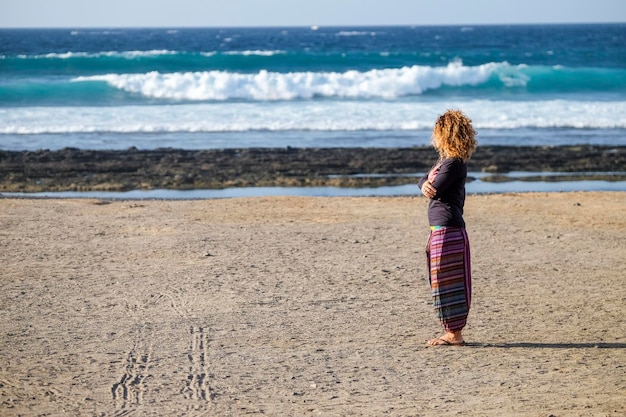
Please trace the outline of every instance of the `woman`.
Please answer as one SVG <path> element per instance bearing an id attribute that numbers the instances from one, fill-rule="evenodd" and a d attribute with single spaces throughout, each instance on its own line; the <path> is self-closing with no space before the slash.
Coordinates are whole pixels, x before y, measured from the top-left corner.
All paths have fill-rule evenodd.
<path id="1" fill-rule="evenodd" d="M 449 110 L 439 117 L 434 127 L 432 144 L 439 154 L 439 159 L 432 169 L 418 183 L 423 194 L 430 199 L 428 207 L 428 217 L 431 230 L 426 250 L 428 272 L 434 306 L 445 332 L 441 337 L 429 340 L 428 344 L 433 346 L 466 344 L 461 333 L 466 324 L 471 298 L 470 248 L 463 215 L 465 196 L 465 184 L 467 173 L 467 162 L 478 144 L 475 139 L 476 133 L 469 119 L 459 110 Z"/>

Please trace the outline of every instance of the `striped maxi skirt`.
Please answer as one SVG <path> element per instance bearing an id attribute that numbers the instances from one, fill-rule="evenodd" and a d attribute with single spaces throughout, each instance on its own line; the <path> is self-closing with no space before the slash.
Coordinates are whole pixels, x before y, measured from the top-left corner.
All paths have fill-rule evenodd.
<path id="1" fill-rule="evenodd" d="M 431 231 L 426 250 L 428 274 L 433 299 L 433 303 L 439 319 L 446 331 L 460 331 L 466 324 L 471 302 L 471 286 L 470 247 L 468 237 L 465 228 L 443 227 Z"/>

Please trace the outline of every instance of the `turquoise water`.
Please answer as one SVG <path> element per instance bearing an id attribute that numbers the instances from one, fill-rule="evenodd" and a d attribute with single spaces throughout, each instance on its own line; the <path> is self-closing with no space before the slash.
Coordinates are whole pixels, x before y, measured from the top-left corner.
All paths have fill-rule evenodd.
<path id="1" fill-rule="evenodd" d="M 433 120 L 447 108 L 460 107 L 473 119 L 481 143 L 496 145 L 626 144 L 626 24 L 572 25 L 321 28 L 111 29 L 0 30 L 0 149 L 14 150 L 73 147 L 89 149 L 111 149 L 172 147 L 192 149 L 238 147 L 259 147 L 407 146 L 428 144 Z"/>

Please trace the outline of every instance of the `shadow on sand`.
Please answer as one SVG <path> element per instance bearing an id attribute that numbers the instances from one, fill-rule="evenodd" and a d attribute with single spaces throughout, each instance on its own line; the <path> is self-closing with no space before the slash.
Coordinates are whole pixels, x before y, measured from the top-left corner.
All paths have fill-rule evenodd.
<path id="1" fill-rule="evenodd" d="M 548 343 L 526 342 L 511 342 L 509 343 L 467 343 L 466 347 L 495 348 L 530 348 L 553 349 L 587 349 L 591 348 L 598 349 L 626 349 L 626 343 L 608 343 L 604 342 L 582 343 L 569 343 L 565 342 L 561 343 Z"/>

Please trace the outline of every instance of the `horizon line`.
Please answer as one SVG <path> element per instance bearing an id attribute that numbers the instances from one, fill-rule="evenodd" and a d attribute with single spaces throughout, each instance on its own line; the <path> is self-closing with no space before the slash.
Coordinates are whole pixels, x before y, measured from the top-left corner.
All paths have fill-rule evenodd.
<path id="1" fill-rule="evenodd" d="M 392 27 L 465 27 L 514 26 L 560 26 L 583 25 L 625 25 L 625 21 L 582 22 L 582 21 L 574 21 L 570 22 L 543 22 L 475 23 L 407 24 L 338 24 L 284 25 L 208 25 L 204 26 L 194 25 L 129 25 L 75 26 L 66 25 L 22 26 L 4 26 L 0 25 L 0 30 L 23 29 L 58 29 L 62 30 L 81 29 L 258 29 L 281 28 L 309 28 L 312 30 L 318 30 L 324 28 L 344 28 L 348 27 L 361 28 Z"/>

